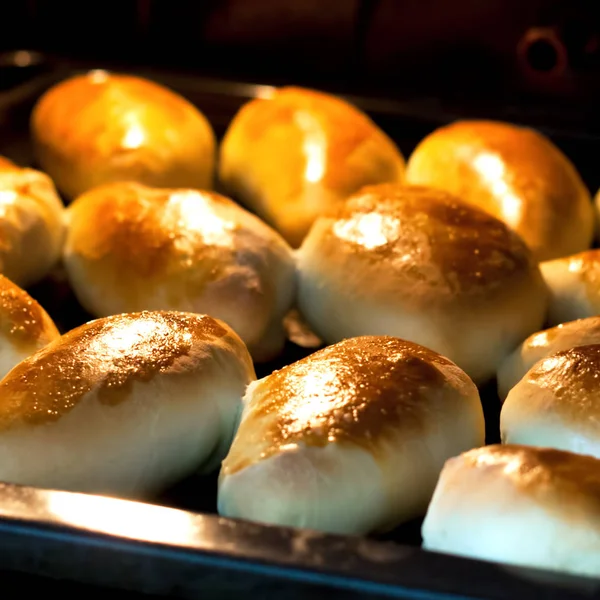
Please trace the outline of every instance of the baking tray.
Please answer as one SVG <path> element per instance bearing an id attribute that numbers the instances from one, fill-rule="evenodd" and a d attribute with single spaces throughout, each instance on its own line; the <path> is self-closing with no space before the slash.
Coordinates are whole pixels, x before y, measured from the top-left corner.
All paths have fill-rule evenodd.
<path id="1" fill-rule="evenodd" d="M 256 598 L 350 597 L 445 598 L 451 599 L 600 598 L 600 580 L 590 580 L 445 556 L 420 550 L 420 520 L 408 523 L 383 537 L 369 538 L 335 536 L 219 518 L 216 513 L 216 476 L 190 477 L 148 504 L 63 492 L 0 484 L 0 568 L 10 573 L 4 577 L 53 578 L 62 592 L 90 585 L 120 590 L 122 594 L 137 593 L 187 598 L 246 594 Z M 129 68 L 119 65 L 82 64 L 37 54 L 11 53 L 0 58 L 0 153 L 23 165 L 36 166 L 29 141 L 29 116 L 34 103 L 47 88 L 65 77 L 94 68 L 110 68 L 149 77 L 174 89 L 204 111 L 219 138 L 242 103 L 267 91 L 266 85 L 210 79 L 188 74 Z M 433 100 L 387 100 L 366 96 L 348 96 L 383 126 L 407 156 L 419 140 L 435 127 L 462 115 Z M 30 290 L 64 332 L 92 318 L 78 304 L 60 267 Z M 594 135 L 549 119 L 546 113 L 546 123 L 535 124 L 558 141 L 580 150 L 582 162 L 590 161 L 590 147 L 600 148 L 599 140 Z M 276 362 L 256 366 L 259 378 L 310 353 L 315 349 L 306 336 L 291 336 L 282 355 Z M 493 381 L 480 390 L 486 416 L 487 443 L 498 442 L 499 402 Z"/>

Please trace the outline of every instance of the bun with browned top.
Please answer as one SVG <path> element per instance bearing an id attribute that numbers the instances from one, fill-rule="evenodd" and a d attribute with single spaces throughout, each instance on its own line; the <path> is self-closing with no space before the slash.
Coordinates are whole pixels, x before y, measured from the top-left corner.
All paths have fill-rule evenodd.
<path id="1" fill-rule="evenodd" d="M 522 237 L 539 261 L 563 256 L 587 249 L 591 245 L 594 229 L 594 215 L 590 194 L 573 165 L 565 155 L 545 137 L 534 130 L 500 122 L 466 120 L 439 128 L 419 144 L 407 162 L 406 181 L 412 184 L 432 186 L 453 193 L 502 220 Z"/>
<path id="2" fill-rule="evenodd" d="M 447 193 L 421 187 L 406 187 L 382 184 L 365 188 L 353 196 L 338 210 L 318 219 L 298 252 L 299 286 L 298 305 L 305 318 L 318 335 L 329 343 L 360 335 L 394 335 L 426 346 L 453 360 L 478 383 L 492 377 L 500 361 L 524 338 L 542 327 L 546 308 L 546 290 L 535 261 L 522 240 L 501 221 Z"/>
<path id="3" fill-rule="evenodd" d="M 362 112 L 342 99 L 321 92 L 293 87 L 277 89 L 270 98 L 253 100 L 243 107 L 231 123 L 221 146 L 219 172 L 220 180 L 231 195 L 245 204 L 279 231 L 293 247 L 299 246 L 314 220 L 324 212 L 340 203 L 365 184 L 401 181 L 404 170 L 404 159 L 392 141 Z"/>
<path id="4" fill-rule="evenodd" d="M 600 343 L 574 347 L 549 355 L 536 363 L 510 391 L 503 405 L 500 418 L 501 437 L 503 442 L 536 446 L 546 446 L 600 457 Z"/>
<path id="5" fill-rule="evenodd" d="M 32 113 L 31 126 L 35 151 L 41 167 L 53 178 L 59 189 L 70 199 L 98 185 L 114 181 L 131 180 L 159 187 L 191 187 L 208 188 L 212 186 L 215 157 L 215 137 L 210 125 L 202 113 L 185 99 L 169 89 L 143 78 L 103 71 L 93 71 L 60 82 L 45 93 L 37 103 Z"/>
<path id="6" fill-rule="evenodd" d="M 6 168 L 0 168 L 0 272 L 21 287 L 26 287 L 40 280 L 59 262 L 65 233 L 65 222 L 64 205 L 58 196 L 53 183 L 48 176 L 41 172 L 13 165 Z"/>
<path id="7" fill-rule="evenodd" d="M 27 293 L 5 277 L 0 274 L 0 379 L 17 364 L 38 350 L 42 348 L 59 337 L 59 333 L 53 321 L 43 308 Z"/>
<path id="8" fill-rule="evenodd" d="M 442 472 L 422 527 L 423 547 L 428 550 L 518 566 L 553 570 L 594 577 L 600 573 L 600 461 L 594 458 L 555 450 L 520 446 L 504 446 L 496 445 L 473 450 L 448 461 Z"/>
<path id="9" fill-rule="evenodd" d="M 215 465 L 227 452 L 246 385 L 254 379 L 254 370 L 245 346 L 236 334 L 223 323 L 206 316 L 172 312 L 144 312 L 96 320 L 73 330 L 17 365 L 0 383 L 0 481 L 41 487 L 145 499 L 198 469 Z"/>
<path id="10" fill-rule="evenodd" d="M 423 347 L 390 336 L 349 339 L 319 351 L 250 385 L 245 396 L 241 422 L 230 451 L 223 463 L 219 483 L 218 504 L 219 514 L 282 525 L 303 527 L 334 532 L 359 534 L 392 528 L 402 522 L 424 513 L 443 463 L 447 458 L 484 443 L 484 419 L 477 389 L 468 376 L 449 360 Z"/>
<path id="11" fill-rule="evenodd" d="M 515 386 L 533 365 L 540 360 L 557 352 L 568 350 L 574 347 L 596 344 L 600 344 L 600 317 L 591 317 L 562 324 L 531 335 L 501 363 L 497 376 L 499 397 L 504 400 L 511 388 Z"/>
<path id="12" fill-rule="evenodd" d="M 64 260 L 70 281 L 82 305 L 94 315 L 101 316 L 143 310 L 166 309 L 205 313 L 224 320 L 243 338 L 256 360 L 268 360 L 278 354 L 284 343 L 283 320 L 295 297 L 295 265 L 291 249 L 279 235 L 257 218 L 226 198 L 215 193 L 186 189 L 151 188 L 140 184 L 123 182 L 101 186 L 79 197 L 69 208 L 69 228 L 64 253 Z"/>
<path id="13" fill-rule="evenodd" d="M 544 262 L 540 264 L 541 271 L 550 292 L 550 298 L 548 314 L 548 322 L 552 325 L 600 314 L 600 249 L 593 249 L 569 256 Z"/>

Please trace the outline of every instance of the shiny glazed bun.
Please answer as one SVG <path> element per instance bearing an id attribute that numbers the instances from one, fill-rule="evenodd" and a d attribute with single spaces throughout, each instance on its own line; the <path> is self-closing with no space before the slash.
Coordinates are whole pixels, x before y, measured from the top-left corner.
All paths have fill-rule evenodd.
<path id="1" fill-rule="evenodd" d="M 255 99 L 244 106 L 233 120 L 221 145 L 219 172 L 221 182 L 232 196 L 241 201 L 278 230 L 294 248 L 299 246 L 316 217 L 339 203 L 366 184 L 400 181 L 403 177 L 404 159 L 394 144 L 366 115 L 344 100 L 324 93 L 293 87 L 283 87 L 266 99 Z"/>
<path id="2" fill-rule="evenodd" d="M 0 170 L 0 272 L 21 287 L 25 287 L 43 278 L 59 261 L 65 234 L 64 207 L 50 178 L 45 174 L 35 170 L 15 167 Z"/>
<path id="3" fill-rule="evenodd" d="M 600 457 L 600 344 L 579 346 L 550 355 L 536 363 L 510 391 L 503 405 L 500 418 L 501 439 L 505 443 L 550 447 Z"/>
<path id="4" fill-rule="evenodd" d="M 57 84 L 42 96 L 33 110 L 31 124 L 34 146 L 40 166 L 53 178 L 59 189 L 70 199 L 100 184 L 124 180 L 132 180 L 159 187 L 193 187 L 208 188 L 212 185 L 216 146 L 214 134 L 206 118 L 191 103 L 172 91 L 147 79 L 102 71 L 93 71 L 87 74 L 73 77 Z"/>
<path id="5" fill-rule="evenodd" d="M 43 308 L 27 293 L 5 277 L 0 274 L 0 378 L 5 376 L 14 366 L 38 350 L 59 337 L 59 333 L 53 321 Z"/>
<path id="6" fill-rule="evenodd" d="M 548 323 L 552 325 L 587 317 L 600 315 L 600 249 L 585 251 L 574 255 L 540 263 L 540 269 L 549 289 L 550 295 L 548 314 Z"/>
<path id="7" fill-rule="evenodd" d="M 68 209 L 69 227 L 64 253 L 64 261 L 70 282 L 81 304 L 92 314 L 100 316 L 143 310 L 167 309 L 209 314 L 226 322 L 238 333 L 249 347 L 256 360 L 269 360 L 280 351 L 284 342 L 283 320 L 295 297 L 295 265 L 291 249 L 278 234 L 258 219 L 228 199 L 215 193 L 185 189 L 152 188 L 136 183 L 121 182 L 98 187 L 79 197 Z"/>
<path id="8" fill-rule="evenodd" d="M 298 253 L 299 283 L 298 306 L 313 330 L 328 343 L 360 335 L 394 335 L 426 346 L 453 360 L 478 383 L 493 376 L 499 363 L 519 342 L 542 326 L 546 307 L 546 289 L 530 252 L 520 238 L 500 221 L 444 192 L 426 188 L 380 185 L 363 188 L 336 211 L 316 221 Z"/>
<path id="9" fill-rule="evenodd" d="M 442 466 L 447 458 L 484 443 L 484 419 L 477 389 L 464 372 L 447 359 L 423 347 L 391 337 L 362 337 L 347 340 L 321 350 L 250 385 L 245 396 L 241 422 L 230 451 L 223 463 L 219 482 L 218 505 L 219 514 L 262 522 L 342 533 L 357 534 L 389 529 L 408 519 L 424 514 Z"/>
<path id="10" fill-rule="evenodd" d="M 600 570 L 600 460 L 557 450 L 518 446 L 492 445 L 471 451 L 449 460 L 442 472 L 422 527 L 423 547 L 428 550 L 483 560 L 597 577 Z"/>
<path id="11" fill-rule="evenodd" d="M 565 155 L 543 135 L 531 129 L 494 121 L 460 121 L 436 130 L 420 143 L 408 161 L 406 179 L 408 183 L 435 187 L 453 193 L 502 220 L 525 240 L 538 260 L 545 260 L 570 254 L 589 248 L 593 239 L 594 223 L 593 207 L 590 194 L 573 165 Z"/>
<path id="12" fill-rule="evenodd" d="M 213 467 L 227 452 L 246 385 L 254 379 L 253 366 L 244 344 L 225 324 L 206 316 L 172 312 L 144 312 L 106 318 L 90 322 L 68 333 L 17 365 L 0 383 L 0 480 L 24 485 L 145 499 L 198 469 Z"/>
<path id="13" fill-rule="evenodd" d="M 503 401 L 509 392 L 536 362 L 555 353 L 579 346 L 584 346 L 592 344 L 600 344 L 600 317 L 591 317 L 562 324 L 555 327 L 538 332 L 529 337 L 503 361 L 498 371 L 497 379 L 498 383 L 498 392 L 500 397 Z"/>

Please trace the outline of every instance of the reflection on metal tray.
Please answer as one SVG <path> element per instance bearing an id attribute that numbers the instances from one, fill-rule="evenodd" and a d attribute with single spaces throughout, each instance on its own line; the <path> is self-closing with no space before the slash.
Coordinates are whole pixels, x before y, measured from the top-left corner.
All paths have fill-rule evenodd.
<path id="1" fill-rule="evenodd" d="M 473 598 L 522 599 L 541 596 L 560 599 L 600 597 L 600 582 L 553 576 L 432 554 L 420 550 L 420 521 L 410 523 L 379 539 L 345 538 L 223 520 L 216 517 L 216 476 L 188 478 L 154 501 L 169 508 L 89 496 L 0 485 L 0 561 L 1 568 L 148 593 L 198 598 L 209 591 L 222 594 L 247 593 L 262 597 L 303 597 L 308 593 L 320 597 L 350 593 L 413 598 Z M 29 115 L 35 101 L 49 86 L 67 76 L 98 65 L 48 65 L 39 57 L 29 65 L 22 55 L 23 69 L 35 64 L 31 79 L 16 78 L 17 83 L 0 95 L 0 153 L 21 164 L 35 166 L 29 141 Z M 209 80 L 161 73 L 137 72 L 173 88 L 202 109 L 220 137 L 238 108 L 249 99 L 269 93 L 268 86 Z M 364 98 L 351 98 L 374 117 L 396 141 L 406 155 L 426 133 L 449 118 L 431 106 L 418 107 Z M 60 268 L 28 291 L 46 308 L 63 332 L 93 318 L 80 307 Z M 488 443 L 498 441 L 499 402 L 493 382 L 481 391 L 486 421 Z M 283 355 L 273 363 L 256 367 L 259 378 L 310 353 L 314 349 L 288 341 Z M 578 145 L 587 151 L 591 139 Z"/>

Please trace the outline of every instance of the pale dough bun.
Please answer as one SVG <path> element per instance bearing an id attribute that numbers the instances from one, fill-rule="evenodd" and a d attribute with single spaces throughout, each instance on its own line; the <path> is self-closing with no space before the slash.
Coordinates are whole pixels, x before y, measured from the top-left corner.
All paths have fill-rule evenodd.
<path id="1" fill-rule="evenodd" d="M 0 378 L 4 377 L 13 367 L 23 360 L 59 337 L 59 332 L 52 319 L 42 307 L 30 295 L 4 276 L 0 274 Z"/>
<path id="2" fill-rule="evenodd" d="M 572 348 L 552 354 L 537 362 L 510 391 L 502 407 L 500 418 L 501 441 L 508 443 L 550 447 L 600 457 L 600 343 Z"/>
<path id="3" fill-rule="evenodd" d="M 520 235 L 540 261 L 575 253 L 590 247 L 594 231 L 594 212 L 590 194 L 570 160 L 548 139 L 534 130 L 500 122 L 488 121 L 460 121 L 436 130 L 419 144 L 408 161 L 405 179 L 408 183 L 435 187 L 453 193 L 502 220 Z"/>
<path id="4" fill-rule="evenodd" d="M 16 366 L 0 383 L 0 481 L 39 487 L 146 499 L 191 473 L 217 465 L 228 450 L 245 387 L 255 376 L 250 357 L 240 338 L 223 323 L 206 316 L 172 312 L 144 312 L 95 320 L 71 331 Z"/>
<path id="5" fill-rule="evenodd" d="M 453 360 L 479 384 L 495 375 L 498 364 L 526 337 L 541 328 L 545 316 L 547 293 L 536 263 L 522 240 L 501 221 L 445 192 L 419 187 L 384 185 L 365 187 L 335 212 L 316 221 L 298 253 L 299 285 L 298 306 L 312 329 L 328 343 L 359 335 L 392 335 L 424 345 Z"/>
<path id="6" fill-rule="evenodd" d="M 587 317 L 600 315 L 600 249 L 592 249 L 566 257 L 544 262 L 540 264 L 541 271 L 550 293 L 548 316 L 548 324 L 552 325 Z"/>
<path id="7" fill-rule="evenodd" d="M 154 82 L 138 77 L 101 71 L 93 71 L 60 82 L 45 93 L 34 107 L 31 120 L 32 137 L 37 158 L 41 166 L 54 180 L 59 189 L 69 200 L 100 184 L 124 180 L 132 180 L 159 187 L 191 187 L 208 188 L 212 187 L 216 148 L 215 136 L 205 116 L 194 106 L 178 94 Z"/>
<path id="8" fill-rule="evenodd" d="M 40 280 L 59 262 L 65 235 L 65 215 L 64 206 L 57 193 L 53 183 L 47 175 L 35 170 L 16 167 L 0 168 L 0 272 L 21 287 L 26 287 Z"/>
<path id="9" fill-rule="evenodd" d="M 509 392 L 525 375 L 530 368 L 540 360 L 555 353 L 575 347 L 596 344 L 600 344 L 600 317 L 591 317 L 562 324 L 536 333 L 530 336 L 501 363 L 497 376 L 499 397 L 504 400 Z"/>
<path id="10" fill-rule="evenodd" d="M 443 464 L 447 458 L 484 443 L 484 418 L 477 388 L 465 373 L 449 360 L 423 347 L 396 338 L 367 336 L 343 341 L 288 366 L 250 385 L 245 396 L 241 422 L 230 451 L 223 463 L 219 482 L 218 509 L 221 515 L 280 525 L 300 527 L 337 533 L 356 534 L 388 530 L 405 521 L 424 514 Z"/>
<path id="11" fill-rule="evenodd" d="M 470 451 L 449 460 L 442 472 L 422 527 L 423 547 L 427 550 L 517 566 L 537 568 L 595 577 L 600 573 L 600 461 L 594 458 L 550 449 L 511 445 L 493 445 Z"/>
<path id="12" fill-rule="evenodd" d="M 294 248 L 299 246 L 316 217 L 340 203 L 364 185 L 385 182 L 398 182 L 403 178 L 404 159 L 394 143 L 362 112 L 342 99 L 317 91 L 293 87 L 285 87 L 278 90 L 269 98 L 255 99 L 244 106 L 233 120 L 223 140 L 220 151 L 219 177 L 226 190 L 278 230 Z"/>
<path id="13" fill-rule="evenodd" d="M 82 306 L 96 317 L 143 310 L 167 309 L 209 314 L 226 322 L 242 337 L 256 360 L 269 360 L 279 353 L 285 341 L 283 320 L 295 297 L 295 263 L 291 248 L 274 230 L 227 198 L 211 192 L 186 189 L 151 188 L 137 183 L 121 182 L 98 187 L 79 197 L 68 209 L 69 225 L 64 252 L 64 262 L 70 282 Z"/>

